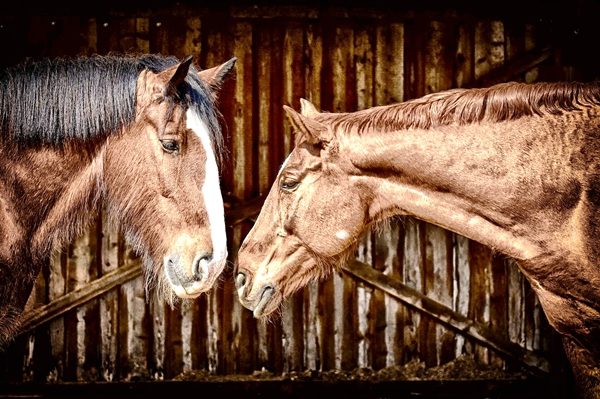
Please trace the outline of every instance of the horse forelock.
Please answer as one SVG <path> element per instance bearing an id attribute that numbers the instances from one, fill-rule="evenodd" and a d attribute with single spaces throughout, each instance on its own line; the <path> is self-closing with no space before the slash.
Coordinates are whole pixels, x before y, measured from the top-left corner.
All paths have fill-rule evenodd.
<path id="1" fill-rule="evenodd" d="M 58 145 L 70 142 L 91 142 L 122 130 L 135 120 L 137 80 L 141 71 L 148 70 L 157 73 L 179 63 L 176 58 L 150 54 L 142 55 L 115 55 L 29 60 L 18 65 L 6 68 L 0 74 L 0 140 L 11 140 L 22 145 L 51 144 Z M 219 120 L 220 116 L 216 110 L 214 96 L 192 66 L 186 80 L 186 89 L 182 96 L 186 106 L 193 108 L 208 126 L 214 148 L 219 161 L 224 149 Z"/>
<path id="2" fill-rule="evenodd" d="M 517 119 L 525 116 L 555 114 L 583 109 L 600 105 L 600 82 L 586 83 L 575 82 L 537 83 L 531 84 L 511 82 L 494 85 L 487 88 L 465 89 L 453 89 L 431 94 L 415 99 L 391 105 L 373 107 L 365 110 L 349 113 L 319 113 L 317 120 L 331 123 L 336 130 L 354 131 L 360 133 L 375 130 L 427 129 L 451 124 L 464 125 L 481 122 L 498 122 Z"/>

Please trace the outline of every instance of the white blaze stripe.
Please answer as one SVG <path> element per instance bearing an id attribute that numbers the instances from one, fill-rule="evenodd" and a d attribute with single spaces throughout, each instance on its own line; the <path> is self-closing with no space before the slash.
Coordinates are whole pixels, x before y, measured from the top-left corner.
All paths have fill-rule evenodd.
<path id="1" fill-rule="evenodd" d="M 213 248 L 213 259 L 218 262 L 223 260 L 227 253 L 226 238 L 226 233 L 223 201 L 220 188 L 220 183 L 219 172 L 210 139 L 207 126 L 199 117 L 196 113 L 188 108 L 186 115 L 187 128 L 192 130 L 200 139 L 203 145 L 206 154 L 205 177 L 201 190 L 202 191 L 210 225 L 211 237 Z"/>
<path id="2" fill-rule="evenodd" d="M 289 160 L 291 156 L 291 154 L 289 154 L 284 161 L 279 170 L 278 174 L 281 173 L 281 172 L 285 167 L 289 161 Z"/>

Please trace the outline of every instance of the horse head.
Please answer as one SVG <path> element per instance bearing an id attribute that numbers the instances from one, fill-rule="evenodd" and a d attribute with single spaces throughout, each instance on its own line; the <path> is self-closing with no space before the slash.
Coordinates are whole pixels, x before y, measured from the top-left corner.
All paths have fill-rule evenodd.
<path id="1" fill-rule="evenodd" d="M 235 59 L 213 68 L 198 72 L 193 69 L 190 57 L 180 63 L 158 72 L 145 68 L 138 77 L 135 121 L 119 135 L 109 138 L 105 149 L 104 164 L 104 178 L 109 214 L 122 225 L 128 242 L 143 256 L 148 277 L 147 286 L 155 287 L 171 303 L 175 298 L 194 298 L 211 288 L 226 265 L 227 253 L 223 203 L 219 182 L 219 152 L 222 151 L 219 126 L 214 109 L 214 104 L 223 80 L 233 67 Z"/>

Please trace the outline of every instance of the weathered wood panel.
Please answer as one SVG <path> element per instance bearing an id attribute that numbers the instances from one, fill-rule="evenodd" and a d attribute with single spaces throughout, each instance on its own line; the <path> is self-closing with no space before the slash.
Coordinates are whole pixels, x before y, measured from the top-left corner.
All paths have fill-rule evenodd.
<path id="1" fill-rule="evenodd" d="M 560 70 L 575 76 L 574 66 L 562 67 L 550 54 L 538 21 L 504 18 L 482 18 L 459 11 L 445 14 L 372 8 L 364 13 L 339 8 L 255 7 L 242 6 L 216 9 L 187 7 L 132 13 L 108 12 L 92 16 L 0 15 L 0 43 L 15 49 L 1 61 L 6 65 L 29 56 L 122 52 L 156 52 L 182 57 L 192 54 L 199 67 L 210 67 L 237 56 L 236 77 L 227 82 L 219 99 L 228 154 L 222 168 L 222 190 L 228 201 L 227 212 L 240 213 L 245 201 L 266 195 L 285 157 L 293 147 L 294 136 L 282 110 L 284 103 L 298 109 L 301 96 L 325 111 L 350 111 L 405 100 L 452 87 L 467 87 L 494 78 L 534 81 L 546 77 L 561 79 Z M 258 323 L 238 302 L 233 285 L 236 252 L 253 221 L 237 214 L 228 227 L 230 262 L 216 288 L 204 297 L 171 308 L 146 297 L 143 277 L 139 276 L 24 334 L 0 358 L 0 380 L 43 381 L 169 379 L 184 371 L 199 369 L 217 374 L 248 373 L 263 369 L 275 372 L 310 369 L 382 368 L 418 359 L 430 365 L 441 364 L 463 353 L 473 353 L 483 362 L 503 367 L 517 367 L 489 348 L 448 328 L 391 296 L 340 272 L 325 282 L 314 283 L 286 303 L 280 318 Z M 547 323 L 540 306 L 516 264 L 481 245 L 421 221 L 404 217 L 363 236 L 355 258 L 456 312 L 492 329 L 495 335 L 525 349 L 556 353 L 556 335 Z M 80 238 L 56 255 L 38 280 L 28 306 L 35 309 L 121 268 L 141 267 L 140 261 L 125 243 L 117 227 L 109 225 L 101 213 L 92 227 Z M 561 353 L 549 357 L 555 370 L 565 367 Z M 539 49 L 546 49 L 535 57 L 521 58 Z M 511 60 L 522 60 L 516 68 L 510 68 Z M 503 74 L 489 74 L 504 66 Z"/>

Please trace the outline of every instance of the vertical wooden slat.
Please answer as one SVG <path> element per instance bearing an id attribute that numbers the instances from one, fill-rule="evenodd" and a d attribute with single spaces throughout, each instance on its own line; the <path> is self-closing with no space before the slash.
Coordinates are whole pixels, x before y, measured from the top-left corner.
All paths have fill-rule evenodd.
<path id="1" fill-rule="evenodd" d="M 118 306 L 119 310 L 119 362 L 120 380 L 128 381 L 132 379 L 141 378 L 146 378 L 148 369 L 146 361 L 146 333 L 141 318 L 145 311 L 145 303 L 143 277 L 139 277 L 122 285 L 119 291 L 119 302 Z M 129 246 L 123 245 L 121 264 L 129 266 L 142 267 L 140 260 Z M 178 349 L 174 344 L 171 350 L 174 352 Z"/>
<path id="2" fill-rule="evenodd" d="M 302 28 L 296 23 L 286 25 L 283 47 L 283 102 L 299 110 L 299 99 L 304 93 L 304 77 L 296 72 L 303 67 L 303 48 L 304 36 Z M 303 299 L 301 295 L 294 295 L 286 301 L 282 316 L 282 343 L 284 360 L 283 365 L 283 371 L 303 371 L 303 355 L 304 349 L 302 316 Z M 287 156 L 293 146 L 292 133 L 286 129 L 283 141 L 284 152 Z"/>
<path id="3" fill-rule="evenodd" d="M 252 99 L 250 95 L 253 91 L 253 28 L 251 24 L 246 22 L 235 22 L 233 28 L 233 51 L 238 59 L 236 64 L 237 74 L 235 89 L 236 105 L 231 128 L 233 135 L 233 194 L 236 198 L 245 199 L 251 194 L 253 174 L 253 163 L 252 144 L 254 140 L 252 128 Z M 228 370 L 236 372 L 250 372 L 253 365 L 253 340 L 254 320 L 249 312 L 242 310 L 232 283 L 233 277 L 226 279 L 224 286 L 230 298 L 230 306 L 222 310 L 232 318 L 232 336 L 228 340 L 231 345 L 230 357 L 226 361 Z M 241 225 L 233 228 L 231 248 L 235 254 L 245 234 Z"/>
<path id="4" fill-rule="evenodd" d="M 419 21 L 411 20 L 404 24 L 404 100 L 421 97 L 425 94 L 425 74 L 424 55 L 422 49 L 426 47 L 423 35 L 426 25 Z M 426 223 L 407 217 L 406 222 L 405 255 L 404 271 L 405 283 L 412 288 L 424 292 L 425 280 L 425 259 L 426 255 L 425 244 L 425 229 Z M 405 324 L 404 342 L 407 359 L 418 358 L 422 360 L 426 360 L 427 340 L 423 335 L 421 326 L 429 323 L 417 312 L 408 309 L 408 315 Z"/>
<path id="5" fill-rule="evenodd" d="M 118 316 L 118 295 L 117 290 L 111 290 L 104 295 L 99 299 L 100 313 L 100 324 L 101 372 L 101 378 L 105 381 L 112 381 L 116 378 L 117 358 Z M 102 234 L 101 249 L 101 264 L 100 273 L 105 274 L 117 269 L 119 265 L 118 249 L 119 241 L 119 232 L 117 228 L 108 224 L 107 216 L 105 210 L 101 219 Z"/>
<path id="6" fill-rule="evenodd" d="M 404 283 L 408 286 L 417 290 L 422 290 L 423 284 L 423 268 L 424 248 L 423 241 L 424 235 L 422 232 L 425 225 L 407 216 L 405 223 L 404 253 L 405 253 L 403 269 Z M 412 360 L 420 357 L 419 352 L 420 348 L 419 343 L 419 328 L 422 318 L 419 312 L 407 309 L 404 324 L 403 343 L 405 356 L 405 360 Z"/>
<path id="7" fill-rule="evenodd" d="M 470 247 L 471 255 L 471 303 L 469 316 L 480 322 L 490 323 L 490 296 L 492 289 L 491 282 L 493 278 L 492 269 L 492 254 L 490 249 L 474 242 Z M 475 61 L 474 72 L 474 78 L 477 79 L 504 63 L 504 29 L 501 21 L 491 21 L 489 22 L 478 22 L 475 27 L 474 56 Z M 480 360 L 487 362 L 492 355 L 486 348 L 478 348 L 476 353 Z"/>
<path id="8" fill-rule="evenodd" d="M 404 26 L 398 22 L 376 27 L 374 33 L 375 61 L 373 66 L 369 61 L 369 55 L 366 56 L 364 65 L 359 63 L 369 77 L 372 72 L 374 75 L 372 83 L 365 86 L 370 88 L 364 95 L 358 94 L 359 109 L 363 109 L 377 105 L 386 105 L 402 101 L 404 94 Z M 405 308 L 386 295 L 384 301 L 386 311 L 385 330 L 386 365 L 393 365 L 401 360 L 404 349 L 403 345 L 397 345 L 397 342 L 403 342 L 405 312 Z M 386 272 L 403 279 L 402 260 L 395 265 L 396 261 L 387 259 L 385 263 Z M 389 255 L 396 253 L 398 247 L 403 249 L 404 245 L 402 238 L 402 242 L 390 242 L 386 244 Z M 398 226 L 385 233 L 383 237 L 388 237 L 399 227 Z M 379 344 L 373 345 L 373 350 L 379 349 Z M 361 79 L 357 68 L 357 81 Z M 381 358 L 374 353 L 374 358 Z M 391 221 L 395 224 L 399 222 Z"/>
<path id="9" fill-rule="evenodd" d="M 322 328 L 319 308 L 320 298 L 320 283 L 314 282 L 309 285 L 305 291 L 304 317 L 305 345 L 305 367 L 309 369 L 317 370 L 322 368 L 322 358 L 319 350 L 322 346 L 321 335 Z M 323 61 L 323 43 L 322 32 L 319 25 L 312 23 L 308 23 L 306 29 L 306 45 L 304 49 L 304 54 L 305 58 L 308 62 L 304 69 L 305 71 L 305 96 L 310 101 L 319 109 L 321 108 L 321 77 Z"/>
<path id="10" fill-rule="evenodd" d="M 227 331 L 226 327 L 229 323 L 223 303 L 228 303 L 229 299 L 225 290 L 224 284 L 220 284 L 207 295 L 207 331 L 206 335 L 207 365 L 208 371 L 212 373 L 220 373 L 225 371 L 225 351 L 230 351 L 227 336 L 222 333 Z M 227 33 L 217 27 L 227 26 L 225 22 L 219 18 L 208 19 L 202 24 L 200 65 L 207 69 L 220 64 L 230 56 L 227 51 L 227 45 L 225 39 Z M 226 84 L 220 94 L 219 101 L 219 109 L 224 119 L 222 129 L 227 153 L 231 154 L 231 132 L 234 128 L 231 124 L 233 117 L 235 101 L 231 84 Z M 228 158 L 227 163 L 221 166 L 221 185 L 226 194 L 230 194 L 232 183 L 232 169 L 229 165 L 232 159 Z M 231 238 L 231 230 L 228 228 L 227 235 L 228 243 Z M 237 79 L 238 64 L 236 64 L 236 76 L 233 80 Z"/>
<path id="11" fill-rule="evenodd" d="M 454 309 L 464 315 L 468 315 L 471 297 L 470 287 L 471 267 L 469 257 L 469 239 L 463 236 L 455 235 L 454 258 Z M 469 20 L 461 22 L 457 28 L 456 60 L 455 81 L 455 87 L 462 87 L 471 83 L 474 79 L 474 25 L 472 21 Z M 456 339 L 456 348 L 455 357 L 472 350 L 472 344 L 467 342 L 463 336 L 457 334 Z"/>
<path id="12" fill-rule="evenodd" d="M 67 361 L 65 368 L 67 379 L 72 380 L 79 380 L 90 376 L 86 376 L 86 334 L 91 327 L 86 326 L 86 320 L 89 311 L 90 315 L 94 310 L 95 305 L 91 303 L 69 312 L 69 315 L 65 317 L 66 329 L 66 339 Z M 90 249 L 96 248 L 95 239 L 95 231 L 93 230 L 85 233 L 74 241 L 70 248 L 69 255 L 67 262 L 67 283 L 68 291 L 72 291 L 82 287 L 92 279 L 95 278 L 95 274 L 90 274 L 90 269 L 93 270 L 95 263 L 95 252 Z"/>
<path id="13" fill-rule="evenodd" d="M 190 325 L 185 327 L 189 330 L 189 344 L 186 348 L 189 352 L 189 359 L 190 363 L 186 365 L 186 370 L 200 369 L 204 370 L 208 370 L 208 346 L 210 330 L 210 326 L 208 310 L 208 295 L 203 295 L 192 302 L 187 310 L 188 314 L 184 320 Z M 202 46 L 205 32 L 202 28 L 202 19 L 198 16 L 187 16 L 187 29 L 184 48 L 185 52 L 184 56 L 189 55 L 194 55 L 194 64 L 199 70 L 207 68 L 206 64 L 201 66 L 201 62 L 204 50 Z M 211 291 L 212 292 L 217 291 L 218 282 Z"/>
<path id="14" fill-rule="evenodd" d="M 165 350 L 165 371 L 164 378 L 171 379 L 183 371 L 183 353 L 182 330 L 182 318 L 181 305 L 174 307 L 165 305 L 165 322 L 164 326 L 165 330 Z M 142 353 L 135 350 L 135 359 L 140 359 L 133 365 L 132 376 L 139 376 L 138 368 L 142 363 L 141 357 Z M 137 327 L 141 323 L 137 323 L 132 327 Z M 130 341 L 130 345 L 135 343 Z"/>
<path id="15" fill-rule="evenodd" d="M 458 26 L 458 32 L 456 56 L 456 66 L 455 87 L 463 87 L 474 81 L 474 31 L 472 23 L 468 22 L 467 23 L 463 23 Z"/>
<path id="16" fill-rule="evenodd" d="M 275 150 L 269 145 L 271 141 L 273 132 L 272 126 L 272 107 L 276 107 L 272 92 L 274 83 L 271 80 L 272 71 L 278 67 L 277 63 L 272 61 L 273 59 L 277 60 L 277 46 L 272 40 L 276 34 L 269 25 L 269 29 L 258 27 L 257 32 L 257 53 L 256 62 L 257 74 L 260 78 L 256 82 L 257 99 L 258 103 L 257 127 L 258 131 L 258 187 L 259 195 L 263 196 L 267 194 L 270 188 L 272 181 L 271 169 L 273 168 L 269 159 L 270 153 Z M 275 132 L 275 134 L 283 134 L 280 132 Z"/>
<path id="17" fill-rule="evenodd" d="M 534 24 L 526 24 L 525 27 L 524 37 L 525 39 L 525 49 L 526 51 L 534 49 L 536 45 L 535 28 Z M 539 67 L 534 67 L 525 73 L 525 82 L 529 83 L 534 82 L 538 80 L 539 72 Z"/>
<path id="18" fill-rule="evenodd" d="M 64 316 L 53 320 L 49 324 L 50 336 L 51 358 L 54 363 L 51 367 L 48 377 L 49 382 L 55 382 L 64 379 L 64 364 L 65 360 L 64 356 L 65 346 L 65 323 Z M 48 300 L 52 302 L 66 293 L 66 283 L 65 279 L 66 273 L 66 252 L 63 250 L 56 252 L 51 258 L 49 270 L 49 281 Z"/>
<path id="19" fill-rule="evenodd" d="M 273 153 L 278 151 L 270 144 L 278 138 L 273 135 L 282 135 L 281 131 L 274 132 L 274 109 L 277 105 L 273 99 L 276 96 L 272 76 L 278 69 L 278 61 L 281 57 L 276 39 L 280 36 L 279 31 L 269 23 L 257 26 L 256 37 L 256 65 L 258 78 L 256 84 L 258 114 L 255 123 L 257 124 L 258 134 L 257 166 L 258 172 L 258 191 L 261 196 L 267 195 L 273 180 Z M 266 323 L 257 323 L 257 330 L 256 345 L 258 366 L 270 369 L 268 339 L 269 330 Z"/>
<path id="20" fill-rule="evenodd" d="M 425 46 L 423 31 L 426 31 L 426 25 L 419 21 L 410 21 L 404 24 L 404 90 L 404 100 L 421 97 L 425 94 L 424 69 L 424 55 L 422 50 Z"/>
<path id="21" fill-rule="evenodd" d="M 304 52 L 307 63 L 305 67 L 305 84 L 306 98 L 310 101 L 320 110 L 322 107 L 321 99 L 322 83 L 321 79 L 323 66 L 323 37 L 322 26 L 314 23 L 308 23 L 306 29 L 306 44 Z"/>
<path id="22" fill-rule="evenodd" d="M 101 305 L 99 300 L 94 300 L 83 307 L 85 314 L 86 330 L 84 339 L 85 361 L 84 369 L 86 374 L 85 379 L 94 380 L 102 379 L 102 349 L 97 343 L 101 341 Z M 82 49 L 73 48 L 68 52 L 72 54 L 83 53 L 89 55 L 97 53 L 97 25 L 95 19 L 86 20 L 82 18 L 66 18 L 60 22 L 69 27 L 65 33 L 65 39 L 78 33 L 79 38 L 74 42 L 80 45 Z M 102 241 L 101 237 L 102 231 L 102 210 L 90 215 L 93 221 L 87 233 L 89 235 L 88 248 L 90 258 L 87 267 L 87 273 L 90 281 L 96 279 L 102 271 Z M 84 29 L 87 35 L 79 35 L 79 29 Z"/>
<path id="23" fill-rule="evenodd" d="M 424 226 L 425 254 L 423 268 L 423 293 L 429 297 L 435 296 L 436 266 L 440 264 L 439 259 L 433 259 L 440 251 L 438 247 L 438 242 L 435 237 L 431 238 L 433 232 L 437 231 L 437 227 L 425 222 Z M 430 317 L 423 317 L 419 326 L 420 351 L 421 357 L 427 366 L 432 367 L 438 365 L 439 340 L 437 334 L 437 325 Z"/>
<path id="24" fill-rule="evenodd" d="M 433 276 L 431 287 L 427 287 L 427 296 L 432 299 L 449 307 L 453 306 L 453 280 L 452 233 L 438 227 L 434 226 L 428 224 L 426 232 L 428 243 L 428 251 L 431 250 L 431 264 Z M 455 334 L 437 323 L 433 332 L 434 341 L 431 345 L 436 348 L 435 359 L 436 364 L 443 364 L 449 361 L 454 357 L 455 349 Z"/>
<path id="25" fill-rule="evenodd" d="M 186 301 L 182 304 L 181 311 L 182 322 L 181 331 L 183 363 L 182 372 L 192 371 L 195 358 L 195 355 L 198 351 L 198 343 L 194 341 L 195 330 L 203 328 L 203 318 L 198 316 L 196 312 L 198 309 L 198 303 L 201 299 L 190 301 Z M 185 25 L 186 29 L 184 42 L 180 51 L 183 55 L 180 57 L 194 56 L 194 65 L 198 64 L 201 47 L 201 21 L 199 17 L 195 16 L 186 16 L 185 21 Z"/>
<path id="26" fill-rule="evenodd" d="M 304 67 L 304 33 L 302 27 L 296 23 L 291 23 L 286 26 L 283 44 L 283 73 L 282 77 L 283 95 L 283 102 L 299 111 L 299 99 L 305 92 L 305 82 L 302 75 L 296 72 Z M 289 154 L 293 147 L 293 142 L 291 132 L 286 129 L 283 144 L 284 154 Z"/>
<path id="27" fill-rule="evenodd" d="M 167 19 L 165 15 L 161 15 L 157 16 L 151 16 L 149 20 L 149 40 L 150 52 L 158 54 L 170 54 L 169 37 L 170 27 L 166 23 Z"/>
<path id="28" fill-rule="evenodd" d="M 489 22 L 477 22 L 475 29 L 475 61 L 474 78 L 478 79 L 492 70 L 500 66 L 504 63 L 505 55 L 504 57 L 505 46 L 503 25 L 501 21 L 493 21 Z"/>
<path id="29" fill-rule="evenodd" d="M 376 76 L 374 73 L 374 65 L 380 66 L 375 58 L 374 51 L 378 42 L 373 43 L 374 39 L 373 29 L 366 28 L 364 29 L 358 29 L 354 36 L 356 79 L 357 110 L 364 109 L 373 106 Z M 358 284 L 355 292 L 351 294 L 356 296 L 357 308 L 357 320 L 355 321 L 357 332 L 356 339 L 359 341 L 353 345 L 357 345 L 357 358 L 356 362 L 358 367 L 367 367 L 369 360 L 368 354 L 371 347 L 368 333 L 369 321 L 370 316 L 369 312 L 371 301 L 372 289 L 362 284 Z M 363 236 L 358 247 L 357 254 L 358 259 L 367 263 L 371 263 L 371 233 L 367 232 Z"/>
<path id="30" fill-rule="evenodd" d="M 370 357 L 371 349 L 371 338 L 369 332 L 370 320 L 371 316 L 369 312 L 373 290 L 372 288 L 363 284 L 359 284 L 357 288 L 358 326 L 358 352 L 357 367 L 370 367 L 371 361 Z M 357 259 L 366 264 L 371 264 L 372 260 L 371 233 L 367 231 L 361 238 L 357 247 Z"/>
<path id="31" fill-rule="evenodd" d="M 469 251 L 469 244 L 470 240 L 463 236 L 459 235 L 455 235 L 454 258 L 455 267 L 454 278 L 454 309 L 462 315 L 467 315 L 469 310 L 470 298 L 470 274 Z M 464 353 L 467 353 L 467 348 L 464 336 L 457 335 L 456 349 L 455 356 L 457 357 Z"/>
<path id="32" fill-rule="evenodd" d="M 404 314 L 400 305 L 397 300 L 385 294 L 386 321 L 385 340 L 386 346 L 386 362 L 385 366 L 389 367 L 401 362 L 403 350 L 402 346 L 397 344 L 397 342 L 402 342 L 403 336 L 402 331 L 403 327 L 402 323 Z M 402 253 L 404 237 L 403 236 L 404 230 L 399 223 L 393 221 L 380 233 L 384 240 L 382 243 L 387 252 L 384 259 L 385 269 L 384 273 L 389 276 L 401 279 L 402 275 L 401 263 L 403 259 Z M 399 257 L 399 249 L 401 257 Z"/>
<path id="33" fill-rule="evenodd" d="M 375 84 L 374 93 L 375 103 L 368 106 L 381 105 L 386 105 L 402 101 L 404 100 L 404 95 L 405 83 L 404 79 L 405 73 L 405 61 L 406 53 L 404 31 L 404 25 L 399 23 L 393 23 L 376 27 L 376 43 Z M 358 107 L 362 109 L 367 107 Z"/>
<path id="34" fill-rule="evenodd" d="M 490 315 L 490 322 L 497 334 L 504 339 L 508 339 L 508 278 L 507 263 L 502 255 L 495 255 L 492 259 L 491 272 Z M 496 355 L 491 358 L 491 363 L 501 368 L 505 365 L 502 358 Z"/>
<path id="35" fill-rule="evenodd" d="M 23 364 L 23 380 L 29 382 L 39 380 L 47 374 L 47 360 L 48 330 L 44 327 L 27 334 L 25 354 Z M 25 306 L 26 311 L 42 305 L 46 302 L 47 294 L 47 276 L 44 269 L 40 272 L 35 281 L 31 293 Z"/>
<path id="36" fill-rule="evenodd" d="M 320 351 L 319 356 L 321 360 L 321 368 L 325 371 L 336 367 L 336 363 L 334 300 L 334 278 L 329 278 L 319 284 L 318 295 L 318 315 L 320 330 Z M 335 31 L 331 28 L 335 25 L 329 16 L 323 15 L 321 32 L 322 36 L 321 41 L 321 53 L 323 54 L 320 73 L 320 88 L 321 106 L 324 111 L 334 111 L 333 97 L 334 87 L 332 54 L 335 50 Z"/>
<path id="37" fill-rule="evenodd" d="M 185 18 L 187 30 L 186 28 L 185 41 L 182 47 L 183 53 L 182 57 L 185 57 L 189 55 L 198 56 L 201 52 L 201 27 L 202 25 L 200 17 L 190 15 Z M 227 60 L 223 60 L 224 63 Z"/>
<path id="38" fill-rule="evenodd" d="M 24 381 L 32 381 L 42 378 L 42 374 L 46 374 L 49 370 L 43 370 L 44 366 L 42 364 L 43 360 L 48 357 L 49 353 L 41 353 L 39 349 L 47 348 L 49 339 L 47 326 L 43 326 L 36 331 L 27 334 L 24 351 L 23 362 L 22 377 Z M 55 19 L 48 16 L 32 16 L 29 22 L 31 25 L 27 33 L 27 37 L 30 44 L 37 48 L 40 53 L 51 56 L 53 53 L 55 41 L 61 30 L 57 25 Z M 46 270 L 42 270 L 36 279 L 31 293 L 25 306 L 25 310 L 29 310 L 38 306 L 43 305 L 47 297 L 48 283 L 48 275 L 44 276 Z M 30 28 L 37 25 L 37 32 Z"/>
<path id="39" fill-rule="evenodd" d="M 490 322 L 494 329 L 499 329 L 501 335 L 506 329 L 506 304 L 505 300 L 507 283 L 506 276 L 506 271 L 502 259 L 497 256 L 492 256 L 491 263 L 489 268 L 490 278 L 489 294 L 490 300 Z M 504 25 L 501 21 L 492 21 L 490 25 L 490 36 L 489 65 L 492 70 L 501 66 L 505 63 L 506 42 L 505 38 Z M 503 360 L 496 354 L 492 352 L 490 355 L 490 362 L 500 367 L 504 364 Z"/>
<path id="40" fill-rule="evenodd" d="M 356 364 L 357 352 L 354 342 L 356 341 L 356 328 L 358 324 L 356 298 L 356 282 L 344 274 L 334 274 L 333 278 L 334 288 L 334 296 L 335 328 L 336 368 L 351 369 Z M 355 58 L 354 47 L 346 44 L 354 42 L 354 30 L 347 26 L 342 25 L 334 30 L 332 58 L 333 111 L 338 112 L 355 111 L 356 107 Z"/>
<path id="41" fill-rule="evenodd" d="M 144 283 L 142 276 L 120 286 L 119 295 L 119 367 L 120 379 L 127 380 L 134 378 L 146 378 L 148 374 L 147 354 L 148 346 L 148 336 L 143 321 L 146 316 L 146 307 Z M 125 18 L 103 23 L 104 29 L 108 31 L 109 47 L 115 46 L 114 40 L 118 40 L 119 51 L 132 52 L 149 52 L 149 18 Z M 141 268 L 141 260 L 129 245 L 121 239 L 119 246 L 121 265 L 134 265 Z M 98 41 L 100 46 L 101 40 L 99 36 Z"/>
<path id="42" fill-rule="evenodd" d="M 377 370 L 386 366 L 387 360 L 386 329 L 387 325 L 386 308 L 386 296 L 381 290 L 375 290 L 371 295 L 369 310 L 370 317 L 369 324 L 369 335 L 371 358 L 370 366 Z M 385 273 L 386 267 L 386 255 L 389 249 L 386 245 L 385 238 L 378 234 L 372 234 L 371 239 L 373 248 L 372 261 L 375 269 Z"/>
<path id="43" fill-rule="evenodd" d="M 151 354 L 149 358 L 150 373 L 152 378 L 156 380 L 162 380 L 165 378 L 166 360 L 166 352 L 171 349 L 167 346 L 166 335 L 167 335 L 166 326 L 166 307 L 163 302 L 162 298 L 158 298 L 150 292 L 151 297 L 149 300 L 149 309 L 148 311 L 151 318 L 152 338 Z"/>
<path id="44" fill-rule="evenodd" d="M 208 301 L 207 296 L 204 295 L 192 302 L 190 312 L 192 314 L 191 325 L 192 332 L 190 338 L 191 342 L 190 346 L 191 356 L 191 370 L 208 370 L 208 346 L 207 348 L 209 330 L 208 329 Z M 215 287 L 212 291 L 216 291 Z"/>
<path id="45" fill-rule="evenodd" d="M 453 59 L 456 52 L 456 44 L 454 28 L 451 24 L 438 21 L 431 21 L 428 26 L 427 44 L 425 51 L 425 93 L 433 93 L 450 89 L 453 83 Z M 427 225 L 426 231 L 428 247 L 432 254 L 426 258 L 431 259 L 430 271 L 431 276 L 426 275 L 426 295 L 447 306 L 452 306 L 453 290 L 453 282 L 452 233 L 437 227 Z M 436 348 L 435 354 L 426 357 L 431 364 L 445 363 L 453 358 L 455 350 L 455 334 L 438 324 L 430 332 L 430 348 Z M 431 328 L 428 322 L 427 328 Z"/>
<path id="46" fill-rule="evenodd" d="M 181 325 L 182 357 L 182 372 L 188 372 L 192 370 L 192 346 L 193 322 L 194 301 L 184 301 L 181 306 Z"/>
<path id="47" fill-rule="evenodd" d="M 492 255 L 490 249 L 475 241 L 469 242 L 469 257 L 470 275 L 469 279 L 470 285 L 470 299 L 469 310 L 467 316 L 475 321 L 486 325 L 489 321 L 489 303 L 490 281 L 489 279 L 491 275 L 490 271 Z M 487 348 L 476 346 L 474 352 L 477 360 L 487 364 L 489 353 Z"/>
<path id="48" fill-rule="evenodd" d="M 506 61 L 509 62 L 517 57 L 521 56 L 525 51 L 525 28 L 523 24 L 514 22 L 507 22 L 505 25 L 505 51 Z M 522 81 L 523 77 L 519 76 L 515 76 L 513 80 Z"/>

